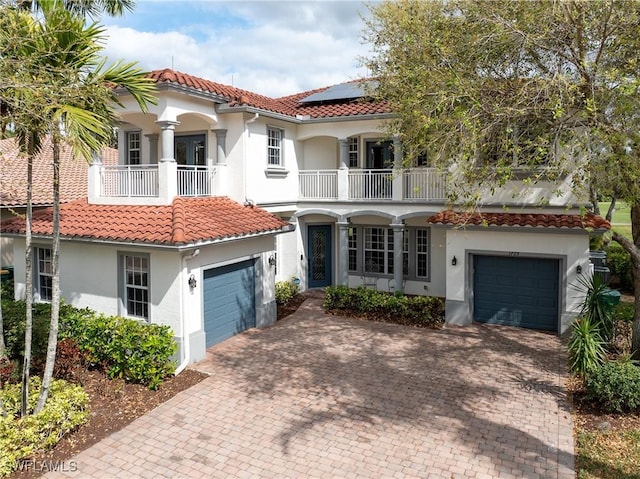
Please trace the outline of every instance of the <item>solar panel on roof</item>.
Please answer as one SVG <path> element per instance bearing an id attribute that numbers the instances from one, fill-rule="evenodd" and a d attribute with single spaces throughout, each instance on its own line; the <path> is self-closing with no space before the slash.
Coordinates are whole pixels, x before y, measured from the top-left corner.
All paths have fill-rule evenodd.
<path id="1" fill-rule="evenodd" d="M 353 99 L 364 97 L 366 88 L 371 85 L 371 82 L 359 82 L 350 82 L 332 86 L 322 92 L 318 92 L 308 96 L 299 101 L 302 103 L 306 103 Z"/>

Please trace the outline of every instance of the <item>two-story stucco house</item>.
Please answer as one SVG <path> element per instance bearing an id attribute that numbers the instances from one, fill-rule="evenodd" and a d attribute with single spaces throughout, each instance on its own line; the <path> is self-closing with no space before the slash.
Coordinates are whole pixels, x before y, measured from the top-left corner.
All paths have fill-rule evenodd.
<path id="1" fill-rule="evenodd" d="M 65 277 L 80 268 L 88 272 L 62 290 L 94 308 L 128 314 L 126 294 L 128 273 L 135 278 L 142 258 L 150 273 L 149 320 L 171 323 L 179 338 L 188 334 L 174 323 L 188 308 L 197 319 L 190 325 L 192 360 L 198 358 L 204 347 L 222 338 L 208 333 L 226 313 L 209 313 L 216 305 L 215 292 L 224 286 L 211 280 L 214 270 L 240 263 L 246 283 L 252 277 L 270 299 L 274 281 L 298 277 L 303 289 L 339 284 L 372 286 L 380 290 L 446 297 L 446 322 L 463 325 L 473 321 L 496 322 L 559 332 L 566 330 L 581 302 L 571 285 L 588 270 L 589 231 L 605 231 L 610 225 L 599 217 L 579 214 L 584 202 L 572 193 L 568 177 L 558 183 L 514 184 L 484 197 L 479 214 L 461 215 L 446 208 L 448 175 L 425 164 L 405 169 L 399 140 L 385 137 L 384 125 L 393 114 L 386 103 L 367 100 L 362 82 L 347 83 L 275 99 L 167 69 L 150 73 L 158 87 L 158 104 L 142 115 L 133 99 L 122 93 L 118 167 L 95 163 L 90 167 L 88 200 L 75 206 L 100 216 L 110 209 L 129 216 L 129 208 L 152 218 L 156 210 L 170 207 L 174 236 L 184 216 L 191 218 L 190 239 L 185 242 L 161 240 L 153 251 L 126 234 L 114 240 L 109 234 L 75 245 Z M 245 240 L 216 245 L 203 255 L 202 243 L 217 241 L 214 232 L 201 237 L 200 232 L 216 227 L 204 218 L 209 207 L 212 221 L 242 225 L 241 217 L 265 228 L 236 233 Z M 94 299 L 103 281 L 112 286 Z M 541 198 L 551 198 L 546 207 L 539 208 Z M 172 244 L 174 254 L 160 246 Z M 255 305 L 266 301 L 255 294 Z M 163 295 L 175 291 L 168 303 Z M 561 190 L 562 195 L 551 195 L 550 190 Z M 118 241 L 131 241 L 129 248 Z"/>

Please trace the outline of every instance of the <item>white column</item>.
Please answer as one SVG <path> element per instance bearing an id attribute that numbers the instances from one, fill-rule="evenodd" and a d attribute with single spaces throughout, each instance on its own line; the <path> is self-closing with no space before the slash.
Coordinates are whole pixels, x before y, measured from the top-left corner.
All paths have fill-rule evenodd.
<path id="1" fill-rule="evenodd" d="M 149 144 L 149 164 L 158 164 L 158 144 L 159 134 L 146 134 L 145 137 L 147 137 Z"/>
<path id="2" fill-rule="evenodd" d="M 393 169 L 392 192 L 392 197 L 393 201 L 403 201 L 403 192 L 404 184 L 402 167 L 403 163 L 402 145 L 400 140 L 397 136 L 393 136 L 393 146 L 394 160 Z"/>
<path id="3" fill-rule="evenodd" d="M 337 222 L 338 230 L 338 268 L 337 281 L 339 285 L 348 286 L 348 234 L 349 222 L 345 220 L 341 220 Z"/>
<path id="4" fill-rule="evenodd" d="M 162 154 L 160 161 L 163 162 L 171 161 L 175 162 L 174 147 L 174 131 L 176 126 L 180 123 L 176 121 L 155 121 L 161 128 Z"/>
<path id="5" fill-rule="evenodd" d="M 348 164 L 349 144 L 348 139 L 338 139 L 339 147 L 339 169 L 346 169 L 349 167 Z"/>
<path id="6" fill-rule="evenodd" d="M 101 197 L 101 182 L 100 177 L 102 165 L 101 158 L 99 154 L 94 152 L 92 155 L 92 162 L 88 170 L 88 189 L 87 193 L 88 199 L 88 204 L 97 203 L 97 198 Z"/>
<path id="7" fill-rule="evenodd" d="M 403 240 L 404 224 L 397 222 L 390 225 L 393 231 L 394 245 L 394 291 L 404 292 L 403 289 Z"/>
<path id="8" fill-rule="evenodd" d="M 227 129 L 214 129 L 216 136 L 216 142 L 217 146 L 216 155 L 216 164 L 226 164 L 226 141 Z"/>

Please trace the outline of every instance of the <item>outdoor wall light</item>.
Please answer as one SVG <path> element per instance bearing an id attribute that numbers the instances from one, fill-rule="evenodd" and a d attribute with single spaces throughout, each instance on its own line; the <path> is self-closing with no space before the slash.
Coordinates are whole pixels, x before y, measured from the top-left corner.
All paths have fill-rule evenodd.
<path id="1" fill-rule="evenodd" d="M 582 267 L 581 265 L 577 265 L 576 269 L 576 273 L 578 274 L 582 274 Z"/>
<path id="2" fill-rule="evenodd" d="M 275 266 L 276 264 L 276 259 L 274 255 L 271 255 L 268 259 L 268 264 L 271 266 Z"/>
<path id="3" fill-rule="evenodd" d="M 197 284 L 197 281 L 194 275 L 192 274 L 191 274 L 188 280 L 188 284 L 191 289 L 192 289 L 196 288 Z"/>
<path id="4" fill-rule="evenodd" d="M 456 256 L 453 256 L 452 261 L 451 259 L 451 264 L 452 266 L 456 266 L 457 264 L 457 260 Z"/>

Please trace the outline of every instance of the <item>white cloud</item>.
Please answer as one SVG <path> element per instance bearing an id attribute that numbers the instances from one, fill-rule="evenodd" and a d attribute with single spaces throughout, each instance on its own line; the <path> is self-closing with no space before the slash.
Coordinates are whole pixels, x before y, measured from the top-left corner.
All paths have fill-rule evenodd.
<path id="1" fill-rule="evenodd" d="M 360 40 L 363 24 L 356 12 L 365 8 L 359 2 L 236 2 L 232 4 L 214 2 L 210 4 L 199 3 L 196 18 L 197 22 L 190 26 L 185 23 L 179 29 L 164 31 L 157 25 L 142 31 L 127 26 L 120 21 L 107 27 L 108 39 L 104 53 L 112 60 L 121 58 L 138 61 L 142 67 L 149 70 L 170 67 L 180 71 L 270 96 L 277 97 L 350 80 L 367 74 L 357 66 L 357 59 L 366 53 L 367 47 Z M 184 19 L 193 17 L 185 13 Z M 158 3 L 157 8 L 162 9 L 162 3 Z"/>

